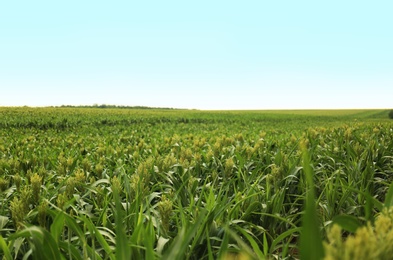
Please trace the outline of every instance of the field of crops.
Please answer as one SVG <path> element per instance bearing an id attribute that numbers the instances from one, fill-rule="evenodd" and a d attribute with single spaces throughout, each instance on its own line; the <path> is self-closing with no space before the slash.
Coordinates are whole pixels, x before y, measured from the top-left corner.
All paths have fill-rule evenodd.
<path id="1" fill-rule="evenodd" d="M 393 120 L 389 119 L 387 110 L 253 111 L 217 111 L 138 109 L 62 108 L 0 108 L 0 257 L 7 259 L 288 259 L 390 259 L 393 253 L 393 190 L 390 186 L 393 181 Z"/>

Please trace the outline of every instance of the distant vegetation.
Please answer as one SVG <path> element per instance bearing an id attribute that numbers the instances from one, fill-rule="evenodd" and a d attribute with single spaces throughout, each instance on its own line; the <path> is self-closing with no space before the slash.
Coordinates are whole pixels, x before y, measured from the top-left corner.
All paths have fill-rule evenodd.
<path id="1" fill-rule="evenodd" d="M 175 108 L 169 108 L 157 107 L 139 106 L 129 106 L 117 105 L 97 104 L 93 104 L 95 105 L 90 105 L 82 106 L 84 105 L 79 106 L 65 105 L 60 106 L 60 107 L 77 108 L 108 108 L 125 109 L 161 109 L 168 110 L 177 109 Z"/>
<path id="2" fill-rule="evenodd" d="M 389 113 L 389 118 L 392 119 L 393 119 L 393 111 L 392 109 Z"/>
<path id="3" fill-rule="evenodd" d="M 393 143 L 392 139 L 393 121 L 386 117 L 388 110 L 209 111 L 162 109 L 103 109 L 99 107 L 59 108 L 0 108 L 0 259 L 251 259 L 348 259 L 390 259 L 393 246 L 393 187 Z"/>

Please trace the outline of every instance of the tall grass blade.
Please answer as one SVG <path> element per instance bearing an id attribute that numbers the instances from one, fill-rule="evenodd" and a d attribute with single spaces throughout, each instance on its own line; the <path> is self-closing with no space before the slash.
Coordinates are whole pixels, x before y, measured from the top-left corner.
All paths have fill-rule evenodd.
<path id="1" fill-rule="evenodd" d="M 104 250 L 107 253 L 110 258 L 111 259 L 115 259 L 114 251 L 113 250 L 109 245 L 101 233 L 93 223 L 89 219 L 84 216 L 81 216 L 80 218 L 85 224 L 89 230 L 90 233 L 93 238 L 91 239 L 97 239 L 97 240 Z"/>
<path id="2" fill-rule="evenodd" d="M 154 249 L 153 244 L 155 240 L 155 235 L 153 225 L 151 220 L 149 220 L 146 227 L 144 234 L 145 255 L 145 259 L 149 259 L 153 260 L 156 259 L 155 253 Z"/>
<path id="3" fill-rule="evenodd" d="M 367 192 L 362 191 L 353 187 L 346 185 L 340 185 L 334 184 L 334 187 L 339 188 L 344 188 L 347 190 L 349 190 L 360 194 L 366 198 L 366 204 L 367 203 L 370 205 L 374 206 L 378 211 L 382 211 L 384 204 L 374 197 L 372 196 Z M 368 203 L 367 201 L 368 199 L 369 201 Z"/>
<path id="4" fill-rule="evenodd" d="M 356 217 L 348 215 L 340 215 L 335 217 L 334 217 L 332 221 L 337 224 L 343 229 L 350 232 L 354 233 L 362 224 L 360 222 Z"/>
<path id="5" fill-rule="evenodd" d="M 261 260 L 264 259 L 265 259 L 265 255 L 261 250 L 257 242 L 251 235 L 247 233 L 247 231 L 241 228 L 239 228 L 238 231 L 248 240 L 252 247 L 253 255 L 255 254 L 256 258 Z"/>
<path id="6" fill-rule="evenodd" d="M 299 227 L 294 227 L 296 228 L 292 228 L 284 232 L 275 238 L 272 243 L 270 249 L 270 253 L 273 253 L 276 249 L 277 246 L 280 242 L 294 233 L 300 232 L 301 230 L 301 228 Z M 267 241 L 266 242 L 267 244 Z"/>
<path id="7" fill-rule="evenodd" d="M 116 256 L 116 259 L 131 259 L 131 250 L 127 242 L 127 238 L 125 230 L 123 226 L 123 209 L 118 191 L 114 189 L 113 195 L 115 202 L 115 206 L 116 210 L 115 215 L 115 220 L 116 242 L 116 248 L 115 252 Z"/>
<path id="8" fill-rule="evenodd" d="M 23 237 L 31 239 L 32 243 L 34 247 L 33 250 L 33 255 L 32 253 L 34 259 L 65 259 L 65 257 L 61 254 L 57 245 L 51 234 L 43 228 L 35 226 L 31 226 L 24 229 L 14 234 L 9 238 L 15 239 L 19 237 Z"/>
<path id="9" fill-rule="evenodd" d="M 385 198 L 384 205 L 384 206 L 388 208 L 393 206 L 393 182 L 392 182 L 389 187 L 388 192 Z"/>
<path id="10" fill-rule="evenodd" d="M 65 221 L 66 226 L 68 230 L 70 236 L 73 231 L 75 234 L 79 241 L 82 248 L 83 258 L 93 258 L 101 259 L 97 252 L 89 246 L 89 245 L 86 238 L 85 233 L 80 227 L 74 218 L 66 214 L 63 214 Z M 69 246 L 68 250 L 72 250 L 71 246 L 73 244 L 69 243 L 68 242 Z M 69 237 L 69 240 L 71 240 L 71 237 Z"/>
<path id="11" fill-rule="evenodd" d="M 186 252 L 190 242 L 193 238 L 200 227 L 202 222 L 206 215 L 206 211 L 201 211 L 199 216 L 197 220 L 194 224 L 189 224 L 187 228 L 187 226 L 183 227 L 176 237 L 168 250 L 168 253 L 164 255 L 162 259 L 171 260 L 176 260 L 187 259 L 186 254 Z"/>
<path id="12" fill-rule="evenodd" d="M 229 241 L 229 236 L 228 232 L 224 232 L 223 238 L 221 243 L 220 245 L 220 249 L 218 253 L 218 258 L 216 259 L 223 259 L 223 258 L 227 252 L 228 251 Z"/>
<path id="13" fill-rule="evenodd" d="M 9 249 L 6 242 L 2 236 L 0 234 L 0 249 L 3 251 L 4 255 L 3 257 L 7 260 L 11 260 L 13 259 Z"/>
<path id="14" fill-rule="evenodd" d="M 301 259 L 306 260 L 316 260 L 324 258 L 324 252 L 323 248 L 321 235 L 319 229 L 318 220 L 316 212 L 315 196 L 314 191 L 313 171 L 310 162 L 310 158 L 306 147 L 302 147 L 303 168 L 305 175 L 306 181 L 308 188 L 306 194 L 305 206 L 305 210 L 304 214 L 302 218 L 302 226 L 300 240 L 300 253 Z"/>
<path id="15" fill-rule="evenodd" d="M 58 212 L 52 223 L 50 228 L 50 232 L 55 241 L 58 242 L 62 233 L 63 227 L 64 229 L 65 220 L 64 213 L 62 212 Z"/>
<path id="16" fill-rule="evenodd" d="M 72 244 L 68 242 L 60 241 L 59 242 L 59 248 L 66 252 L 69 252 L 68 258 L 70 259 L 77 260 L 84 260 L 83 256 L 82 256 L 80 251 Z"/>
<path id="17" fill-rule="evenodd" d="M 267 256 L 269 251 L 269 247 L 266 235 L 266 232 L 264 232 L 263 235 L 263 250 L 264 256 Z"/>
<path id="18" fill-rule="evenodd" d="M 1 230 L 6 226 L 9 221 L 9 218 L 4 216 L 0 216 L 0 230 Z"/>
<path id="19" fill-rule="evenodd" d="M 205 228 L 206 231 L 205 231 L 207 235 L 206 239 L 207 241 L 208 259 L 210 260 L 214 260 L 214 258 L 212 248 L 211 239 L 210 239 L 208 227 Z"/>

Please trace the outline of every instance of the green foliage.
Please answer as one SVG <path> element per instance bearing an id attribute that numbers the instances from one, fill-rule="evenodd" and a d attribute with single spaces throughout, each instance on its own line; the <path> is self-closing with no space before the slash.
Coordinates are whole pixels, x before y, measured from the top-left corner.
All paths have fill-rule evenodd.
<path id="1" fill-rule="evenodd" d="M 340 228 L 339 236 L 345 244 L 344 236 L 356 237 L 357 232 L 371 225 L 375 231 L 382 210 L 393 205 L 392 121 L 386 118 L 386 110 L 296 111 L 217 111 L 138 109 L 120 109 L 109 106 L 94 108 L 0 108 L 0 257 L 7 259 L 39 258 L 56 259 L 207 259 L 261 259 L 322 258 L 324 249 L 321 245 L 324 238 L 326 258 L 336 246 L 331 239 L 332 222 Z"/>
<path id="2" fill-rule="evenodd" d="M 393 110 L 390 110 L 389 114 L 389 118 L 392 119 L 393 119 Z"/>
<path id="3" fill-rule="evenodd" d="M 393 209 L 386 208 L 376 219 L 373 226 L 370 222 L 366 225 L 358 228 L 354 234 L 349 236 L 344 239 L 339 225 L 333 225 L 328 232 L 328 241 L 324 244 L 326 251 L 326 259 L 335 259 L 339 260 L 354 259 L 391 259 L 393 252 Z"/>
<path id="4" fill-rule="evenodd" d="M 348 215 L 339 215 L 333 218 L 333 223 L 337 224 L 338 225 L 343 229 L 350 232 L 354 232 L 362 225 L 358 218 Z"/>
<path id="5" fill-rule="evenodd" d="M 305 208 L 304 213 L 302 219 L 302 229 L 300 239 L 300 249 L 301 259 L 310 260 L 316 259 L 321 259 L 324 257 L 324 253 L 321 236 L 319 228 L 320 226 L 318 218 L 316 211 L 316 206 L 314 186 L 314 174 L 312 169 L 309 155 L 307 146 L 305 141 L 301 141 L 300 146 L 302 154 L 303 168 L 305 176 L 307 191 L 306 189 Z"/>

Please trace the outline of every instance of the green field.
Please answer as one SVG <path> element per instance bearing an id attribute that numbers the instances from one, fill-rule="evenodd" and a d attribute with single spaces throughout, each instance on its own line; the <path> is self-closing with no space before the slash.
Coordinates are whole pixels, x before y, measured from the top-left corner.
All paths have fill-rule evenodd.
<path id="1" fill-rule="evenodd" d="M 25 108 L 0 108 L 0 257 L 7 259 L 288 259 L 373 259 L 389 259 L 393 253 L 393 188 L 389 189 L 393 179 L 393 120 L 388 118 L 389 110 L 332 110 L 210 111 L 163 109 L 99 108 Z"/>

